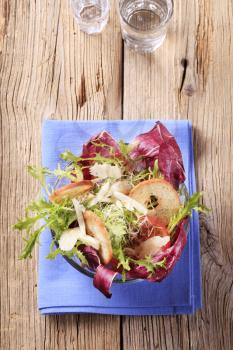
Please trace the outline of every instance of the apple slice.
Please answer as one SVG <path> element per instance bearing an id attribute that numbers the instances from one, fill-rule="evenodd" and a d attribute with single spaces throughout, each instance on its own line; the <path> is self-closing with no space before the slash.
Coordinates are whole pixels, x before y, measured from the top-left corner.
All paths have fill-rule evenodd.
<path id="1" fill-rule="evenodd" d="M 83 214 L 86 226 L 87 235 L 88 234 L 98 240 L 100 244 L 100 250 L 99 248 L 100 257 L 102 261 L 104 264 L 108 264 L 112 258 L 112 247 L 111 243 L 110 236 L 104 224 L 100 218 L 94 213 L 90 211 L 86 210 Z"/>
<path id="2" fill-rule="evenodd" d="M 148 208 L 148 204 L 150 203 L 151 198 L 156 199 L 157 201 L 156 205 L 148 211 L 148 215 L 153 215 L 161 219 L 167 226 L 171 217 L 176 214 L 180 207 L 180 201 L 178 192 L 174 189 L 170 183 L 165 180 L 161 179 L 152 179 L 141 182 L 133 188 L 130 192 L 129 196 L 142 204 Z"/>
<path id="3" fill-rule="evenodd" d="M 60 203 L 62 200 L 67 199 L 72 199 L 77 197 L 89 191 L 93 188 L 94 184 L 89 180 L 83 180 L 76 183 L 71 183 L 56 190 L 51 194 L 49 198 L 51 202 Z"/>

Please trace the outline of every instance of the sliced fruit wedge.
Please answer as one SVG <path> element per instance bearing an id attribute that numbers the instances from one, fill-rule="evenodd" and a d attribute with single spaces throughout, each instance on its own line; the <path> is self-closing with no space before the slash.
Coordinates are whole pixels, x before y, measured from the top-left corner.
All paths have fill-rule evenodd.
<path id="1" fill-rule="evenodd" d="M 104 224 L 101 220 L 96 214 L 92 212 L 87 210 L 83 214 L 86 226 L 86 230 L 89 235 L 93 237 L 99 241 L 100 245 L 99 251 L 101 260 L 104 264 L 108 264 L 111 261 L 112 257 L 112 247 L 111 243 L 110 236 Z"/>
<path id="2" fill-rule="evenodd" d="M 82 181 L 75 183 L 71 183 L 56 190 L 51 194 L 49 198 L 51 202 L 60 203 L 62 200 L 67 199 L 72 199 L 77 197 L 89 191 L 93 188 L 94 184 L 89 180 L 82 180 Z"/>
<path id="3" fill-rule="evenodd" d="M 129 196 L 142 204 L 148 208 L 148 215 L 154 215 L 161 219 L 167 226 L 171 217 L 176 214 L 180 207 L 180 201 L 178 192 L 174 189 L 170 183 L 165 180 L 161 179 L 150 179 L 142 182 L 135 186 L 130 192 Z"/>

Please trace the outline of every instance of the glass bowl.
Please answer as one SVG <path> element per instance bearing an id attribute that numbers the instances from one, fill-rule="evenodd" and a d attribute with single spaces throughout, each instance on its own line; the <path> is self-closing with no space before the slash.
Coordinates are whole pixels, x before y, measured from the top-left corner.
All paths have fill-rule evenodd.
<path id="1" fill-rule="evenodd" d="M 80 262 L 80 260 L 76 257 L 68 258 L 70 257 L 64 256 L 62 257 L 74 268 L 81 273 L 88 277 L 93 279 L 96 271 L 88 267 L 83 267 Z M 180 197 L 181 203 L 185 204 L 187 201 L 189 196 L 187 188 L 185 184 L 181 184 L 179 188 Z M 122 276 L 119 272 L 118 275 L 114 278 L 113 283 L 130 283 L 142 281 L 144 279 L 134 278 L 122 280 Z M 56 180 L 54 186 L 55 190 L 56 189 L 68 183 L 61 180 Z M 189 231 L 190 225 L 190 221 L 189 218 L 185 224 L 185 229 L 187 236 Z M 51 229 L 51 234 L 54 239 L 54 233 Z M 58 243 L 55 242 L 55 243 L 58 248 Z"/>

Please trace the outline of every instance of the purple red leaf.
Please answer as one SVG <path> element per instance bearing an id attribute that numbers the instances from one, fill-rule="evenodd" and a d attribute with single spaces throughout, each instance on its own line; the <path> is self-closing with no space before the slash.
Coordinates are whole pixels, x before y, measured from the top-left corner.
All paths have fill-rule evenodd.
<path id="1" fill-rule="evenodd" d="M 93 282 L 94 286 L 102 292 L 107 298 L 111 298 L 110 288 L 114 279 L 117 274 L 117 272 L 113 271 L 108 269 L 102 265 L 99 265 L 96 270 L 96 271 Z"/>
<path id="2" fill-rule="evenodd" d="M 183 163 L 181 154 L 179 149 L 177 145 L 175 143 L 174 145 L 167 143 L 163 143 L 160 147 L 159 155 L 158 160 L 158 165 L 160 170 L 163 174 L 165 179 L 166 180 L 172 184 L 175 189 L 178 189 L 180 184 L 184 182 L 185 180 L 185 176 Z"/>
<path id="3" fill-rule="evenodd" d="M 150 167 L 153 168 L 155 160 L 158 160 L 158 165 L 160 170 L 164 176 L 167 181 L 168 181 L 177 189 L 181 183 L 185 181 L 184 167 L 181 153 L 180 149 L 173 135 L 171 135 L 164 125 L 158 121 L 154 128 L 148 132 L 138 135 L 135 139 L 132 144 L 132 149 L 130 153 L 130 157 L 134 160 L 136 165 L 140 162 L 141 169 Z"/>
<path id="4" fill-rule="evenodd" d="M 158 267 L 155 271 L 151 277 L 151 274 L 144 266 L 133 265 L 131 269 L 127 274 L 127 278 L 139 278 L 146 279 L 152 282 L 158 282 L 163 280 L 172 270 L 180 256 L 184 248 L 187 241 L 187 236 L 186 231 L 184 226 L 186 221 L 187 220 L 183 220 L 178 226 L 176 230 L 175 236 L 175 240 L 174 244 L 170 247 L 169 246 L 165 249 L 162 250 L 155 255 L 152 259 L 153 263 L 157 263 L 163 261 L 165 258 L 165 267 Z"/>
<path id="5" fill-rule="evenodd" d="M 99 154 L 104 157 L 107 158 L 121 158 L 122 156 L 119 145 L 118 144 L 108 132 L 104 131 L 91 138 L 87 143 L 83 145 L 83 148 L 81 157 L 87 160 L 82 161 L 82 166 L 86 167 L 83 171 L 84 179 L 91 179 L 92 177 L 89 171 L 89 167 L 95 162 L 92 160 L 88 160 L 89 159 L 87 158 L 92 158 Z"/>
<path id="6" fill-rule="evenodd" d="M 98 267 L 100 264 L 100 259 L 98 254 L 96 250 L 93 248 L 89 246 L 85 246 L 83 245 L 79 247 L 79 249 L 84 255 L 88 262 L 90 268 L 94 269 Z"/>

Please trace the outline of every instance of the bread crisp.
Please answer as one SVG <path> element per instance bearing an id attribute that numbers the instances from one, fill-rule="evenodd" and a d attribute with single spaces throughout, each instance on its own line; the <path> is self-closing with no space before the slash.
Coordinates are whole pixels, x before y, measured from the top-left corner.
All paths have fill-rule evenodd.
<path id="1" fill-rule="evenodd" d="M 89 191 L 93 188 L 94 185 L 92 181 L 88 180 L 82 180 L 82 181 L 71 183 L 56 190 L 51 194 L 49 198 L 51 202 L 59 203 L 63 200 L 67 198 L 72 199 L 78 197 L 79 195 Z"/>
<path id="2" fill-rule="evenodd" d="M 85 221 L 87 233 L 97 239 L 100 243 L 100 249 L 99 249 L 101 261 L 105 264 L 108 264 L 112 258 L 112 247 L 111 243 L 110 236 L 104 224 L 100 218 L 94 213 L 91 211 L 86 210 L 83 214 L 84 219 Z"/>
<path id="3" fill-rule="evenodd" d="M 148 211 L 148 215 L 154 215 L 163 220 L 167 226 L 171 217 L 178 212 L 181 204 L 180 202 L 179 195 L 175 189 L 174 189 L 170 183 L 165 180 L 161 179 L 152 179 L 141 182 L 133 188 L 130 192 L 129 196 L 146 206 L 149 201 L 152 195 L 157 198 L 158 205 L 153 209 Z"/>

